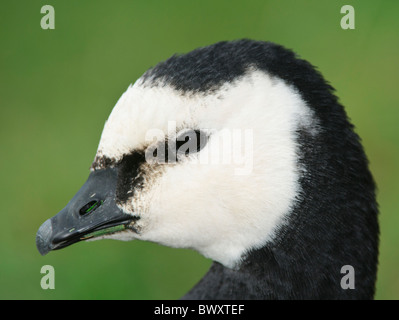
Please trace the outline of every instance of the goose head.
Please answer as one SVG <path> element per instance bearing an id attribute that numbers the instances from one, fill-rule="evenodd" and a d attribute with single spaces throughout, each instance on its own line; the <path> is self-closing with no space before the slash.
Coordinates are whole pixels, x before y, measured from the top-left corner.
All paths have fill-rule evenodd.
<path id="1" fill-rule="evenodd" d="M 210 280 L 222 274 L 233 283 L 249 281 L 261 283 L 263 287 L 243 297 L 282 298 L 330 297 L 369 297 L 373 296 L 377 260 L 378 224 L 373 182 L 362 147 L 332 89 L 314 68 L 291 51 L 273 43 L 242 40 L 230 42 L 222 42 L 181 55 L 176 55 L 150 69 L 123 93 L 106 122 L 87 181 L 63 210 L 43 223 L 35 237 L 40 254 L 66 247 L 76 242 L 106 239 L 150 241 L 172 247 L 193 249 L 216 262 L 207 276 Z M 364 280 L 356 294 L 340 289 L 340 268 L 345 265 L 353 266 L 359 279 Z M 213 298 L 201 280 L 188 297 Z M 227 292 L 233 291 L 231 282 L 212 289 L 217 297 L 229 298 Z M 314 286 L 309 295 L 298 289 L 299 284 Z M 284 290 L 274 287 L 284 282 Z"/>

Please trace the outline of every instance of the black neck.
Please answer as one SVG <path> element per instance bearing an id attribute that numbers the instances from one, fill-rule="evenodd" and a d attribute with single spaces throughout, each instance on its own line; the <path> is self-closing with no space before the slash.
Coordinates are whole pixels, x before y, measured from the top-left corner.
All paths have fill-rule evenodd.
<path id="1" fill-rule="evenodd" d="M 264 299 L 270 300 L 303 299 L 372 299 L 374 295 L 375 273 L 375 263 L 370 265 L 364 265 L 353 252 L 347 255 L 344 248 L 325 248 L 329 250 L 342 250 L 342 256 L 338 252 L 333 259 L 328 252 L 319 251 L 321 246 L 314 245 L 307 250 L 303 248 L 301 243 L 296 243 L 289 252 L 276 248 L 270 250 L 265 247 L 252 253 L 238 270 L 229 269 L 218 263 L 214 262 L 208 272 L 190 292 L 185 295 L 182 299 L 197 300 L 226 300 L 235 299 L 242 300 L 249 299 L 253 300 Z M 348 264 L 353 265 L 355 272 L 355 289 L 345 289 L 341 287 L 341 280 L 346 274 L 341 274 L 341 267 Z M 366 259 L 375 259 L 374 255 L 368 257 Z"/>

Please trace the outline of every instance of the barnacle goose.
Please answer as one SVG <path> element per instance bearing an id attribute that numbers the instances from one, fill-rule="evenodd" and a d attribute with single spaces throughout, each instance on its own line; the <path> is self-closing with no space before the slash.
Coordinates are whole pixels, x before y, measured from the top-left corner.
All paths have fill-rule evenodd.
<path id="1" fill-rule="evenodd" d="M 332 88 L 314 67 L 291 51 L 272 42 L 244 40 L 217 43 L 182 55 L 175 55 L 150 69 L 122 95 L 106 122 L 88 180 L 63 210 L 43 223 L 36 236 L 37 248 L 42 255 L 80 241 L 97 239 L 146 240 L 173 247 L 192 248 L 214 261 L 208 273 L 182 298 L 189 299 L 370 299 L 374 297 L 378 255 L 378 210 L 375 198 L 375 187 L 362 146 Z M 341 267 L 351 265 L 355 273 L 355 288 L 348 289 L 341 287 Z M 248 154 L 233 158 L 245 150 Z"/>

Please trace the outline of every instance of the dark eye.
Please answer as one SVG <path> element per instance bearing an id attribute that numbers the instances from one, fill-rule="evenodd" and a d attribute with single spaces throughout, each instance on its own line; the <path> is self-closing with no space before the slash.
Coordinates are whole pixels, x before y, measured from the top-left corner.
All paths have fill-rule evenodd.
<path id="1" fill-rule="evenodd" d="M 203 132 L 199 130 L 188 130 L 178 136 L 176 140 L 176 154 L 182 154 L 187 155 L 198 152 L 206 145 L 207 139 L 207 135 Z"/>

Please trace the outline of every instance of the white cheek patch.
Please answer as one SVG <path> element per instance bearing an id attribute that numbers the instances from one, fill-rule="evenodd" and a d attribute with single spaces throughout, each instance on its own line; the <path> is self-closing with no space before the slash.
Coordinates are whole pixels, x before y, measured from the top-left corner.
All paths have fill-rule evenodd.
<path id="1" fill-rule="evenodd" d="M 273 79 L 261 71 L 251 71 L 247 75 L 232 83 L 224 85 L 218 92 L 208 95 L 201 94 L 183 95 L 168 86 L 145 88 L 140 85 L 140 80 L 125 93 L 118 102 L 105 126 L 98 150 L 106 156 L 117 159 L 129 151 L 144 145 L 147 131 L 155 128 L 167 132 L 169 121 L 175 121 L 178 127 L 187 126 L 214 131 L 203 151 L 176 165 L 165 164 L 162 171 L 148 188 L 131 200 L 126 210 L 139 212 L 141 231 L 136 237 L 174 247 L 194 248 L 204 255 L 229 267 L 234 267 L 248 250 L 262 247 L 273 238 L 276 228 L 281 225 L 289 213 L 300 190 L 299 180 L 298 147 L 296 143 L 296 131 L 299 127 L 308 129 L 311 134 L 317 134 L 317 124 L 310 110 L 297 92 L 281 80 Z M 231 139 L 229 148 L 220 144 L 229 134 Z"/>
<path id="2" fill-rule="evenodd" d="M 220 164 L 229 165 L 234 165 L 234 175 L 247 175 L 251 174 L 253 169 L 254 149 L 254 144 L 253 129 L 232 129 L 226 128 L 218 131 L 214 131 L 210 130 L 208 146 L 201 151 L 198 156 L 193 159 L 191 163 L 198 163 L 202 165 L 216 165 Z"/>

